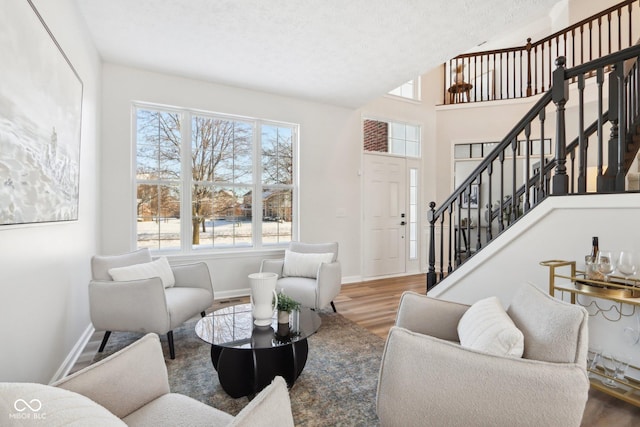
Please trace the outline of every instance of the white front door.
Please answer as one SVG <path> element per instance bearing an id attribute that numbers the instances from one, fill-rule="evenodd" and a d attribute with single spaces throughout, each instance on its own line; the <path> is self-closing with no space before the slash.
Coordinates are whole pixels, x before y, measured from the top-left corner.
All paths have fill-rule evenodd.
<path id="1" fill-rule="evenodd" d="M 364 154 L 364 276 L 369 277 L 406 273 L 406 227 L 407 219 L 406 192 L 406 160 L 402 158 L 372 154 Z"/>

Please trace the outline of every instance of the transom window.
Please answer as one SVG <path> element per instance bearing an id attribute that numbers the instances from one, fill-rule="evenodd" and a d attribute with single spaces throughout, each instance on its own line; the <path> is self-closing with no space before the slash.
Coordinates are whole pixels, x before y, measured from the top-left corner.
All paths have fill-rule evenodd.
<path id="1" fill-rule="evenodd" d="M 416 101 L 420 101 L 420 78 L 418 77 L 409 81 L 396 88 L 388 93 L 392 95 Z"/>
<path id="2" fill-rule="evenodd" d="M 166 109 L 145 105 L 136 105 L 134 109 L 136 164 L 136 243 L 138 248 L 147 247 L 154 249 L 189 252 L 195 250 L 242 248 L 254 248 L 287 243 L 293 239 L 296 221 L 297 188 L 295 184 L 294 152 L 297 148 L 298 125 L 178 109 Z"/>
<path id="3" fill-rule="evenodd" d="M 420 126 L 404 123 L 378 120 L 366 118 L 363 121 L 363 147 L 365 151 L 374 152 L 381 152 L 393 154 L 406 157 L 420 157 L 421 153 L 420 149 L 421 143 L 421 131 Z"/>

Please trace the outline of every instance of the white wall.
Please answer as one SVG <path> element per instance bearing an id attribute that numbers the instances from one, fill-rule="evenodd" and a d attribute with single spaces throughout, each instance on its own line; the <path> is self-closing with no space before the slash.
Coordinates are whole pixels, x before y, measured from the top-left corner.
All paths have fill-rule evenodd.
<path id="1" fill-rule="evenodd" d="M 131 101 L 141 101 L 295 123 L 300 124 L 300 240 L 311 242 L 338 241 L 344 277 L 360 277 L 360 178 L 358 174 L 361 160 L 360 129 L 360 115 L 354 110 L 172 76 L 106 63 L 103 68 L 103 142 L 101 156 L 103 175 L 101 192 L 103 204 L 102 217 L 103 253 L 108 254 L 124 252 L 133 249 L 132 233 L 134 229 L 133 182 L 131 135 Z M 208 261 L 214 280 L 214 288 L 218 296 L 240 294 L 248 288 L 247 274 L 257 271 L 261 259 L 267 256 L 282 256 L 282 250 L 250 253 L 196 255 L 171 257 L 172 262 L 184 262 L 199 258 Z"/>
<path id="2" fill-rule="evenodd" d="M 89 327 L 87 284 L 89 280 L 89 259 L 97 249 L 98 200 L 96 151 L 99 125 L 100 69 L 99 59 L 85 27 L 72 0 L 49 1 L 35 0 L 35 5 L 83 81 L 83 94 L 79 220 L 75 222 L 21 226 L 1 226 L 0 231 L 0 270 L 3 274 L 0 289 L 0 344 L 0 381 L 22 381 L 49 382 L 66 361 L 67 356 Z M 11 67 L 11 60 L 3 60 L 2 67 Z"/>
<path id="3" fill-rule="evenodd" d="M 470 304 L 482 298 L 496 295 L 506 307 L 521 283 L 532 282 L 545 291 L 549 291 L 549 271 L 547 267 L 539 266 L 539 262 L 546 260 L 559 260 L 576 261 L 579 269 L 584 268 L 584 256 L 590 253 L 592 236 L 598 236 L 601 250 L 619 251 L 623 249 L 640 250 L 640 230 L 637 225 L 640 214 L 640 193 L 629 194 L 550 197 L 504 233 L 501 238 L 493 242 L 451 274 L 444 283 L 431 290 L 429 296 Z M 636 318 L 640 313 L 624 318 L 617 322 L 606 321 L 601 314 L 589 318 L 590 343 L 598 344 L 613 352 L 629 352 L 629 345 L 625 341 L 623 332 L 626 327 L 637 327 Z M 597 299 L 599 306 L 607 310 L 613 303 Z M 627 304 L 623 308 L 623 313 L 631 313 L 634 309 Z M 593 300 L 582 296 L 579 300 L 587 305 Z M 595 314 L 595 306 L 588 307 L 589 314 Z M 613 310 L 607 316 L 614 319 L 616 315 Z M 565 294 L 565 300 L 569 302 L 569 296 Z"/>
<path id="4" fill-rule="evenodd" d="M 438 142 L 435 154 L 437 160 L 436 164 L 438 181 L 438 185 L 436 189 L 435 200 L 438 205 L 446 199 L 454 189 L 453 144 L 480 142 L 500 142 L 507 134 L 530 109 L 539 97 L 534 97 L 525 99 L 476 104 L 456 104 L 437 107 L 437 126 L 436 137 Z M 553 128 L 554 117 L 551 111 L 547 111 L 547 127 L 545 131 L 545 138 L 553 137 Z M 492 199 L 496 199 L 498 193 L 494 191 Z M 533 129 L 532 138 L 539 137 L 533 134 Z"/>
<path id="5" fill-rule="evenodd" d="M 435 168 L 436 159 L 432 154 L 436 149 L 437 144 L 436 131 L 436 105 L 440 103 L 442 98 L 442 70 L 440 66 L 421 77 L 421 102 L 410 101 L 390 96 L 382 96 L 359 109 L 358 113 L 363 118 L 372 118 L 389 121 L 419 125 L 421 129 L 422 152 L 421 161 L 421 179 L 418 194 L 418 227 L 421 227 L 417 262 L 407 261 L 407 273 L 414 274 L 426 271 L 426 254 L 428 230 L 428 223 L 425 219 L 428 208 L 428 203 L 432 200 L 436 183 Z M 362 147 L 362 130 L 360 126 L 357 144 Z"/>

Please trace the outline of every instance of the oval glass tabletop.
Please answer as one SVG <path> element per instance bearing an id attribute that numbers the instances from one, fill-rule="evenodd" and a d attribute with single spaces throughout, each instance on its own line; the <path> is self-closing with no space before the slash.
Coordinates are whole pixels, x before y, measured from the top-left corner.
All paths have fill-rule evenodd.
<path id="1" fill-rule="evenodd" d="M 251 304 L 239 304 L 219 309 L 199 320 L 195 328 L 196 335 L 204 341 L 215 346 L 242 349 L 254 349 L 278 347 L 304 339 L 316 332 L 320 326 L 321 320 L 319 316 L 315 311 L 304 307 L 291 313 L 289 324 L 279 324 L 277 320 L 277 312 L 274 312 L 271 325 L 263 326 L 254 325 L 251 310 Z"/>

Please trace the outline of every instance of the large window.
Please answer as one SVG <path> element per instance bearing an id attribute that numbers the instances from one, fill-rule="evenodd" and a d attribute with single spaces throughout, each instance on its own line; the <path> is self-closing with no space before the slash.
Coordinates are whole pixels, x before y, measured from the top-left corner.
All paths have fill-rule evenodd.
<path id="1" fill-rule="evenodd" d="M 256 248 L 290 242 L 293 237 L 296 197 L 294 154 L 297 142 L 297 125 L 183 110 L 168 110 L 146 106 L 135 106 L 135 119 L 137 222 L 137 246 L 161 250 L 187 251 L 207 249 Z"/>

